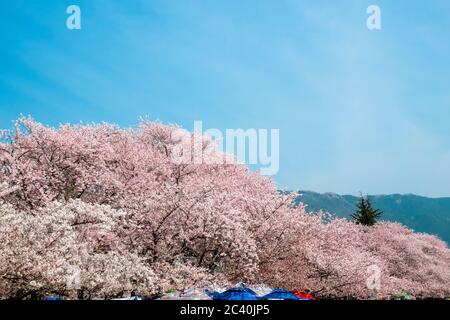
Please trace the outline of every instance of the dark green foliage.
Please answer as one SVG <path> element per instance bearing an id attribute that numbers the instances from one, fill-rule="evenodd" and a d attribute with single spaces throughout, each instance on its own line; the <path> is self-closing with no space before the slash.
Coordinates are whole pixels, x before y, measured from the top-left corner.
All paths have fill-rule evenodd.
<path id="1" fill-rule="evenodd" d="M 380 210 L 373 207 L 369 198 L 361 196 L 360 200 L 356 205 L 357 208 L 356 212 L 351 215 L 353 221 L 358 224 L 369 226 L 373 226 L 378 220 L 382 214 Z"/>

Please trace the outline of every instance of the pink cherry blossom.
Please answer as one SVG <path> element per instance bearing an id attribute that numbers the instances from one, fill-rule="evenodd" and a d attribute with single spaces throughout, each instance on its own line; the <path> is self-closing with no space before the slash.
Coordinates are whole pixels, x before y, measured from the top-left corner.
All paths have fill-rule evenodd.
<path id="1" fill-rule="evenodd" d="M 224 285 L 241 281 L 291 289 L 307 289 L 321 297 L 344 298 L 365 298 L 370 294 L 389 295 L 407 291 L 421 297 L 444 297 L 450 295 L 450 251 L 444 242 L 431 235 L 419 234 L 397 224 L 384 222 L 369 228 L 357 225 L 344 219 L 336 219 L 322 213 L 308 214 L 303 205 L 295 206 L 292 201 L 296 194 L 280 193 L 271 180 L 230 160 L 229 156 L 213 151 L 209 138 L 192 135 L 193 139 L 201 139 L 203 163 L 173 161 L 180 153 L 179 143 L 191 143 L 192 139 L 173 140 L 177 126 L 145 121 L 136 129 L 124 129 L 108 124 L 47 127 L 28 118 L 22 118 L 17 121 L 16 129 L 0 147 L 0 297 L 28 298 L 33 295 L 57 294 L 74 298 L 108 298 L 130 294 L 157 295 L 169 289 L 183 290 L 196 286 Z M 381 287 L 376 290 L 367 288 L 367 268 L 375 264 L 381 271 Z M 80 287 L 74 291 L 66 282 L 75 268 L 80 273 Z M 226 156 L 228 161 L 216 161 Z"/>

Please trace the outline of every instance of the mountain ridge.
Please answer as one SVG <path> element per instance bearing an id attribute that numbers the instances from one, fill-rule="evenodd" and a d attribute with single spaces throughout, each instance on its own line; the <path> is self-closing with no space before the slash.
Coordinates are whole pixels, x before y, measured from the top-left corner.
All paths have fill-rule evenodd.
<path id="1" fill-rule="evenodd" d="M 423 232 L 436 235 L 443 240 L 450 244 L 450 197 L 431 198 L 414 194 L 381 194 L 368 196 L 372 201 L 374 206 L 384 212 L 381 220 L 398 222 L 418 232 Z M 357 202 L 359 197 L 352 195 L 342 195 L 332 192 L 320 193 L 312 191 L 303 190 L 298 192 L 300 194 L 295 201 L 307 205 L 307 211 L 317 211 L 322 210 L 343 218 L 349 218 L 351 214 L 355 211 Z"/>

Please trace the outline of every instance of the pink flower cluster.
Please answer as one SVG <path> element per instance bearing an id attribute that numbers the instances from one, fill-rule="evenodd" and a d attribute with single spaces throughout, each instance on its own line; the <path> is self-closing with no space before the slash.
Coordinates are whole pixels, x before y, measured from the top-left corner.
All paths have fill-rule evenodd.
<path id="1" fill-rule="evenodd" d="M 322 297 L 345 298 L 364 298 L 371 294 L 388 295 L 407 291 L 419 297 L 445 297 L 450 295 L 450 251 L 445 243 L 433 236 L 415 233 L 400 225 L 382 222 L 371 228 L 356 225 L 346 220 L 330 218 L 323 214 L 308 214 L 303 206 L 293 206 L 293 195 L 280 195 L 272 181 L 245 167 L 229 161 L 205 161 L 200 164 L 179 164 L 173 160 L 173 154 L 181 149 L 170 137 L 178 127 L 143 121 L 138 129 L 123 129 L 109 124 L 93 125 L 63 125 L 56 129 L 44 126 L 28 118 L 20 118 L 8 141 L 0 143 L 0 298 L 23 298 L 53 294 L 76 298 L 111 298 L 129 294 L 156 295 L 170 289 L 183 290 L 192 286 L 222 284 L 239 281 L 264 283 L 289 289 L 307 289 Z M 374 265 L 381 270 L 381 286 L 375 289 L 367 287 L 368 267 Z M 209 139 L 202 137 L 203 157 L 219 158 L 226 156 L 212 151 Z M 73 275 L 80 277 L 73 286 Z"/>

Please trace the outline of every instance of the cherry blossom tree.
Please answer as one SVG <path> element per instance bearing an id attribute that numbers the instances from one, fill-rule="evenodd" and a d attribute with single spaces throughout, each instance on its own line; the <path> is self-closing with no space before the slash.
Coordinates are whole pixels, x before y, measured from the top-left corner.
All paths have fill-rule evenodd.
<path id="1" fill-rule="evenodd" d="M 63 296 L 85 298 L 107 298 L 131 293 L 150 295 L 158 291 L 155 274 L 144 262 L 142 258 L 122 247 L 113 234 L 114 226 L 123 218 L 124 213 L 105 206 L 86 204 L 76 199 L 63 205 L 57 203 L 33 212 L 19 211 L 8 205 L 1 205 L 0 213 L 0 296 L 18 299 L 37 297 L 54 294 Z"/>
<path id="2" fill-rule="evenodd" d="M 308 289 L 322 297 L 345 298 L 363 298 L 374 292 L 366 286 L 367 268 L 374 264 L 381 269 L 382 284 L 378 294 L 394 294 L 406 290 L 423 297 L 443 297 L 450 294 L 449 264 L 449 248 L 434 236 L 418 234 L 396 224 L 380 223 L 372 227 L 357 225 L 343 219 L 335 219 L 321 213 L 308 214 L 303 205 L 294 205 L 295 194 L 280 193 L 272 181 L 231 160 L 228 156 L 215 151 L 212 141 L 205 137 L 183 131 L 177 126 L 145 121 L 138 128 L 125 129 L 109 124 L 77 125 L 62 125 L 57 128 L 46 127 L 29 118 L 19 118 L 14 129 L 0 144 L 0 278 L 0 296 L 20 298 L 53 294 L 83 298 L 109 298 L 126 294 L 157 295 L 170 288 L 184 290 L 190 287 L 232 283 L 237 281 L 256 282 L 293 289 Z M 79 289 L 71 290 L 67 285 L 67 277 L 79 269 L 81 281 Z"/>
<path id="3" fill-rule="evenodd" d="M 263 281 L 274 286 L 281 286 L 290 289 L 309 289 L 314 295 L 324 298 L 354 298 L 367 297 L 371 290 L 367 289 L 367 268 L 374 264 L 380 265 L 380 260 L 373 256 L 362 247 L 360 227 L 343 219 L 335 219 L 320 213 L 312 215 L 301 212 L 289 218 L 290 222 L 286 227 L 287 234 L 284 238 L 283 243 L 266 252 L 267 258 L 264 269 L 262 269 Z"/>
<path id="4" fill-rule="evenodd" d="M 442 298 L 448 297 L 450 293 L 450 251 L 445 243 L 436 237 L 431 235 L 420 233 L 416 233 L 409 229 L 397 223 L 382 222 L 372 228 L 366 229 L 363 233 L 363 240 L 366 245 L 367 250 L 375 257 L 384 262 L 385 268 L 383 269 L 382 290 L 386 294 L 398 294 L 402 292 L 408 292 L 418 297 L 427 298 L 427 297 Z"/>
<path id="5" fill-rule="evenodd" d="M 252 184 L 258 184 L 264 189 L 270 182 L 249 171 L 246 167 L 235 165 L 193 165 L 177 164 L 172 161 L 171 152 L 175 145 L 171 139 L 172 131 L 179 128 L 153 123 L 144 122 L 138 130 L 124 130 L 111 125 L 71 126 L 65 125 L 56 130 L 37 123 L 30 119 L 22 118 L 17 122 L 17 129 L 10 143 L 1 146 L 0 160 L 2 164 L 1 178 L 10 185 L 19 187 L 16 191 L 5 196 L 4 200 L 19 210 L 34 210 L 52 205 L 56 201 L 66 203 L 74 199 L 93 204 L 107 205 L 127 212 L 124 223 L 117 230 L 123 244 L 144 258 L 149 265 L 168 266 L 183 264 L 192 268 L 206 270 L 221 277 L 223 273 L 230 279 L 250 279 L 257 269 L 256 243 L 251 233 L 257 221 L 251 219 L 251 214 L 257 213 L 245 211 L 245 198 L 251 190 Z M 210 142 L 204 139 L 202 148 L 207 149 Z M 204 156 L 216 157 L 221 155 L 206 152 Z M 263 198 L 264 194 L 260 193 L 258 197 Z"/>

